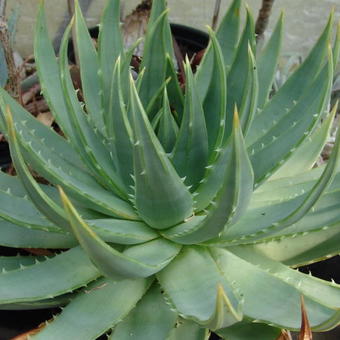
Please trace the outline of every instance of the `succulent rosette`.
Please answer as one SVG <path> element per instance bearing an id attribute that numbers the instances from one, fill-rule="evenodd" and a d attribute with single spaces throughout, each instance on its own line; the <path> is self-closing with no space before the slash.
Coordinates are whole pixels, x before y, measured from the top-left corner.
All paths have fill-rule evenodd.
<path id="1" fill-rule="evenodd" d="M 207 338 L 211 329 L 225 339 L 276 339 L 282 329 L 296 330 L 300 327 L 300 299 L 302 295 L 313 331 L 324 331 L 336 326 L 340 319 L 340 300 L 339 285 L 301 273 L 293 268 L 338 254 L 340 250 L 340 210 L 339 137 L 327 165 L 313 168 L 327 140 L 336 110 L 328 111 L 334 68 L 339 55 L 340 37 L 339 29 L 332 48 L 331 43 L 333 15 L 305 61 L 276 92 L 271 93 L 280 51 L 283 20 L 282 15 L 265 47 L 256 53 L 253 17 L 247 9 L 245 27 L 240 29 L 241 0 L 234 0 L 216 32 L 209 31 L 210 41 L 201 64 L 194 74 L 188 59 L 184 62 L 183 84 L 179 83 L 165 1 L 154 1 L 144 44 L 144 54 L 136 80 L 131 77 L 130 64 L 135 46 L 126 51 L 123 46 L 119 17 L 119 1 L 109 0 L 102 17 L 97 46 L 93 43 L 77 1 L 74 18 L 66 30 L 57 59 L 47 33 L 43 2 L 40 7 L 36 27 L 35 56 L 43 94 L 64 136 L 40 123 L 1 88 L 0 127 L 8 139 L 17 176 L 0 173 L 0 244 L 7 247 L 54 249 L 51 256 L 0 257 L 0 309 L 29 309 L 62 306 L 62 311 L 31 339 L 35 340 L 62 339 L 93 339 L 109 331 L 109 339 L 199 340 Z M 75 90 L 70 74 L 67 49 L 71 29 L 75 32 L 82 88 Z M 31 169 L 47 180 L 49 185 L 38 183 L 32 175 Z"/>

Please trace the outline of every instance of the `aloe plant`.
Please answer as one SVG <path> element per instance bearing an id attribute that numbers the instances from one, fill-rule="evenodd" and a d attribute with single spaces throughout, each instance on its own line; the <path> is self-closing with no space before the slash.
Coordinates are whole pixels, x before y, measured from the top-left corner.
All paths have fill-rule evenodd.
<path id="1" fill-rule="evenodd" d="M 240 33 L 241 0 L 234 0 L 216 32 L 210 31 L 210 42 L 197 73 L 193 74 L 189 61 L 185 62 L 185 91 L 179 84 L 173 59 L 172 42 L 165 1 L 154 1 L 144 45 L 144 55 L 137 81 L 130 76 L 130 60 L 134 49 L 125 52 L 120 32 L 119 1 L 111 0 L 105 9 L 100 26 L 98 48 L 94 47 L 77 1 L 74 18 L 66 30 L 57 59 L 47 34 L 43 3 L 39 11 L 36 29 L 35 54 L 43 94 L 66 138 L 39 123 L 2 89 L 0 129 L 6 133 L 17 175 L 13 177 L 0 172 L 0 244 L 6 247 L 55 249 L 54 255 L 45 258 L 32 256 L 0 257 L 0 309 L 27 309 L 63 306 L 62 311 L 31 339 L 93 339 L 108 331 L 110 339 L 198 340 L 207 338 L 211 329 L 225 339 L 275 339 L 282 329 L 300 329 L 300 298 L 303 294 L 312 331 L 324 331 L 335 327 L 340 321 L 340 300 L 339 285 L 303 274 L 293 268 L 338 254 L 340 249 L 340 211 L 339 136 L 327 165 L 314 169 L 313 165 L 326 142 L 336 109 L 328 110 L 334 67 L 339 54 L 340 28 L 332 49 L 330 45 L 333 22 L 332 14 L 321 36 L 305 61 L 273 96 L 269 97 L 279 56 L 283 21 L 282 16 L 266 46 L 255 58 L 254 23 L 249 10 L 244 28 Z M 82 83 L 81 94 L 74 89 L 68 68 L 67 44 L 73 24 L 76 32 Z M 32 168 L 52 185 L 37 183 L 30 172 Z"/>

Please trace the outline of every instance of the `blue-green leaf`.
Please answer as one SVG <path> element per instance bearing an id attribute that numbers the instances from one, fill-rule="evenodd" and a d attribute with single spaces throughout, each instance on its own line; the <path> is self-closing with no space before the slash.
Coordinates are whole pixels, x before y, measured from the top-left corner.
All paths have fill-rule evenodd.
<path id="1" fill-rule="evenodd" d="M 0 245 L 3 246 L 15 248 L 38 248 L 61 249 L 65 249 L 73 247 L 77 245 L 77 241 L 73 236 L 59 233 L 56 233 L 33 229 L 26 227 L 16 225 L 4 220 L 0 219 Z"/>
<path id="2" fill-rule="evenodd" d="M 175 260 L 163 270 L 156 275 L 169 300 L 174 306 L 178 312 L 186 318 L 193 319 L 201 325 L 211 329 L 217 329 L 229 326 L 241 320 L 242 315 L 240 298 L 228 278 L 228 271 L 222 271 L 219 266 L 213 259 L 208 250 L 202 247 L 185 247 Z"/>
<path id="3" fill-rule="evenodd" d="M 113 327 L 117 324 L 135 307 L 136 303 L 140 300 L 151 284 L 151 280 L 140 279 L 138 280 L 132 280 L 112 281 L 102 279 L 93 283 L 74 298 L 69 305 L 65 307 L 60 315 L 58 315 L 52 323 L 48 323 L 38 334 L 31 336 L 32 340 L 53 340 L 59 338 L 66 340 L 73 340 L 77 339 L 86 340 L 93 340 Z"/>
<path id="4" fill-rule="evenodd" d="M 68 111 L 64 100 L 60 77 L 59 76 L 59 69 L 51 41 L 48 36 L 45 17 L 44 4 L 42 0 L 40 4 L 35 32 L 34 51 L 37 65 L 37 69 L 42 90 L 45 99 L 51 111 L 59 125 L 69 138 L 73 138 L 73 131 L 71 122 L 68 116 Z"/>
<path id="5" fill-rule="evenodd" d="M 192 207 L 193 203 L 191 195 L 172 165 L 168 159 L 153 130 L 140 101 L 134 85 L 133 80 L 131 80 L 131 108 L 133 117 L 132 122 L 135 142 L 134 145 L 134 166 L 135 188 L 135 202 L 136 208 L 139 214 L 145 222 L 154 228 L 159 229 L 163 229 L 179 223 L 192 214 Z"/>
<path id="6" fill-rule="evenodd" d="M 254 323 L 250 321 L 244 321 L 223 329 L 217 330 L 216 333 L 224 339 L 229 340 L 273 340 L 278 338 L 281 332 L 281 328 L 276 328 L 266 325 L 267 324 Z"/>
<path id="7" fill-rule="evenodd" d="M 227 112 L 226 129 L 224 139 L 226 140 L 231 133 L 233 116 L 232 115 L 235 105 L 240 109 L 248 80 L 248 72 L 244 71 L 249 69 L 249 62 L 252 60 L 248 57 L 249 53 L 249 47 L 254 54 L 255 48 L 255 27 L 253 18 L 248 8 L 247 9 L 247 14 L 246 25 L 242 34 L 240 41 L 238 45 L 236 54 L 227 77 L 228 90 L 227 97 Z M 244 118 L 240 116 L 242 123 Z"/>
<path id="8" fill-rule="evenodd" d="M 330 52 L 328 61 L 310 87 L 305 90 L 304 94 L 294 107 L 276 120 L 271 123 L 271 127 L 253 144 L 248 148 L 255 175 L 255 181 L 258 185 L 267 178 L 287 160 L 292 155 L 295 150 L 310 134 L 323 113 L 328 100 L 332 81 L 333 66 L 331 53 Z"/>
<path id="9" fill-rule="evenodd" d="M 208 161 L 208 133 L 202 104 L 198 95 L 190 64 L 188 59 L 185 66 L 186 74 L 186 91 L 183 116 L 175 146 L 171 159 L 178 173 L 182 177 L 186 177 L 185 182 L 188 186 L 192 186 L 194 190 L 204 175 L 204 170 Z"/>
<path id="10" fill-rule="evenodd" d="M 0 303 L 20 302 L 29 301 L 34 301 L 49 298 L 69 292 L 85 285 L 89 282 L 99 277 L 100 273 L 91 263 L 85 253 L 78 247 L 77 247 L 35 264 L 34 265 L 0 274 Z"/>
<path id="11" fill-rule="evenodd" d="M 148 29 L 144 46 L 144 53 L 142 62 L 140 68 L 146 70 L 140 84 L 139 95 L 142 103 L 146 108 L 159 90 L 160 87 L 164 84 L 166 71 L 166 53 L 164 31 L 166 29 L 167 21 L 167 12 L 163 12 Z"/>
<path id="12" fill-rule="evenodd" d="M 173 149 L 175 145 L 179 130 L 178 126 L 172 114 L 170 106 L 167 91 L 165 88 L 163 99 L 163 106 L 160 113 L 158 125 L 158 130 L 157 135 L 159 140 L 163 147 L 165 152 L 170 153 Z"/>
<path id="13" fill-rule="evenodd" d="M 106 135 L 103 113 L 102 100 L 104 94 L 101 86 L 100 75 L 104 70 L 99 69 L 99 64 L 98 55 L 89 32 L 79 4 L 79 0 L 75 0 L 75 19 L 76 45 L 79 58 L 82 89 L 86 105 L 86 109 L 89 114 L 92 124 L 99 129 L 100 132 Z"/>
<path id="14" fill-rule="evenodd" d="M 183 114 L 184 106 L 184 95 L 179 83 L 178 78 L 172 58 L 168 55 L 166 56 L 167 60 L 166 79 L 170 79 L 169 80 L 167 84 L 167 91 L 169 95 L 169 97 L 171 101 L 171 106 L 175 109 L 177 116 L 177 121 L 180 122 L 182 118 Z"/>
<path id="15" fill-rule="evenodd" d="M 12 159 L 17 172 L 28 194 L 38 210 L 57 226 L 69 230 L 69 224 L 65 217 L 65 215 L 62 210 L 40 187 L 31 174 L 24 161 L 14 127 L 13 121 L 9 107 L 7 107 L 5 115 L 7 124 L 8 136 Z M 12 219 L 10 221 L 15 223 L 16 221 Z"/>
<path id="16" fill-rule="evenodd" d="M 328 116 L 312 133 L 308 139 L 303 142 L 286 162 L 275 172 L 270 180 L 285 177 L 291 177 L 304 172 L 310 170 L 317 161 L 329 137 L 332 126 L 337 109 L 338 105 L 335 105 L 332 110 L 332 111 Z"/>
<path id="17" fill-rule="evenodd" d="M 222 230 L 235 223 L 242 215 L 246 211 L 253 189 L 253 171 L 247 153 L 237 112 L 235 110 L 233 133 L 231 137 L 231 144 L 230 149 L 225 147 L 225 151 L 229 155 L 225 173 L 222 178 L 222 184 L 219 190 L 205 211 L 206 215 L 204 219 L 195 224 L 184 223 L 170 229 L 161 234 L 165 237 L 180 243 L 187 244 L 193 244 L 205 241 L 213 237 L 217 237 Z"/>
<path id="18" fill-rule="evenodd" d="M 224 59 L 224 65 L 226 65 L 226 71 L 227 73 L 234 59 L 237 47 L 241 15 L 240 14 L 241 0 L 234 0 L 223 18 L 217 31 L 216 36 L 221 48 Z M 210 43 L 201 62 L 196 74 L 196 79 L 198 86 L 198 90 L 202 101 L 204 100 L 209 87 L 213 80 L 212 76 L 213 62 L 213 48 L 211 43 Z"/>
<path id="19" fill-rule="evenodd" d="M 103 100 L 104 115 L 103 120 L 107 124 L 106 120 L 109 109 L 109 103 L 111 90 L 110 88 L 114 65 L 118 57 L 124 53 L 124 49 L 122 35 L 120 27 L 121 23 L 120 22 L 120 0 L 115 0 L 111 1 L 108 1 L 103 13 L 101 20 L 98 41 L 98 52 L 99 64 L 101 72 L 101 78 L 103 93 L 102 101 Z"/>
<path id="20" fill-rule="evenodd" d="M 123 198 L 127 198 L 123 184 L 118 174 L 117 168 L 114 165 L 114 161 L 107 148 L 103 139 L 89 123 L 88 115 L 83 110 L 78 100 L 77 94 L 73 86 L 68 64 L 67 49 L 69 36 L 71 29 L 70 24 L 65 31 L 60 48 L 60 64 L 62 85 L 64 92 L 64 96 L 74 130 L 77 148 L 84 161 L 92 171 L 98 182 L 109 188 L 118 195 Z"/>
<path id="21" fill-rule="evenodd" d="M 227 88 L 225 67 L 223 61 L 223 56 L 221 48 L 213 31 L 209 31 L 213 55 L 213 59 L 212 80 L 203 103 L 203 107 L 206 125 L 207 126 L 209 150 L 209 155 L 211 155 L 212 151 L 221 146 L 225 129 L 226 117 Z M 196 84 L 196 87 L 201 86 Z"/>
<path id="22" fill-rule="evenodd" d="M 110 340 L 155 340 L 166 339 L 166 338 L 170 331 L 174 326 L 177 318 L 177 314 L 171 310 L 165 301 L 159 286 L 155 283 L 149 290 L 137 305 L 123 321 L 117 325 L 109 339 Z"/>
<path id="23" fill-rule="evenodd" d="M 61 197 L 74 234 L 85 251 L 96 266 L 103 274 L 114 280 L 128 278 L 137 278 L 150 276 L 165 267 L 177 254 L 180 250 L 180 246 L 162 239 L 158 239 L 139 245 L 126 248 L 123 253 L 116 250 L 102 240 L 89 226 L 80 216 L 61 189 Z"/>
<path id="24" fill-rule="evenodd" d="M 283 13 L 282 13 L 268 43 L 260 54 L 257 60 L 257 64 L 259 81 L 260 86 L 259 88 L 258 103 L 258 107 L 261 109 L 265 105 L 269 98 L 269 94 L 272 87 L 280 53 L 282 38 L 283 21 L 284 19 Z"/>
<path id="25" fill-rule="evenodd" d="M 237 282 L 237 286 L 240 290 L 244 297 L 244 315 L 249 318 L 256 320 L 262 323 L 272 324 L 278 327 L 292 329 L 300 330 L 300 300 L 301 294 L 304 294 L 306 309 L 312 329 L 321 331 L 333 327 L 339 323 L 340 319 L 340 315 L 338 309 L 339 295 L 339 287 L 327 282 L 320 280 L 298 273 L 290 275 L 280 275 L 279 263 L 273 262 L 273 267 L 268 266 L 264 263 L 256 261 L 258 255 L 252 254 L 244 258 L 245 255 L 235 250 L 236 255 L 226 250 L 214 247 L 211 251 L 215 260 L 231 281 Z M 325 295 L 319 293 L 325 290 Z"/>
<path id="26" fill-rule="evenodd" d="M 313 48 L 309 55 L 301 66 L 291 76 L 261 111 L 260 110 L 254 118 L 251 130 L 247 136 L 247 145 L 251 145 L 264 136 L 271 127 L 284 116 L 288 111 L 292 110 L 301 97 L 305 95 L 306 88 L 308 88 L 322 69 L 324 64 L 324 60 L 327 55 L 328 46 L 333 23 L 333 13 L 331 13 L 329 20 L 325 28 L 318 41 Z"/>
<path id="27" fill-rule="evenodd" d="M 190 340 L 208 340 L 210 335 L 209 329 L 200 327 L 197 323 L 190 320 L 183 319 L 179 319 L 178 323 L 174 329 L 171 332 L 169 336 L 166 340 L 177 340 L 181 339 Z"/>
<path id="28" fill-rule="evenodd" d="M 113 71 L 111 89 L 109 109 L 107 115 L 107 128 L 109 136 L 110 136 L 118 162 L 119 171 L 122 179 L 126 187 L 127 191 L 130 191 L 130 187 L 133 183 L 131 175 L 133 174 L 133 138 L 130 123 L 128 119 L 123 97 L 121 76 L 129 75 L 125 72 L 124 65 L 121 65 L 121 59 L 118 57 Z"/>

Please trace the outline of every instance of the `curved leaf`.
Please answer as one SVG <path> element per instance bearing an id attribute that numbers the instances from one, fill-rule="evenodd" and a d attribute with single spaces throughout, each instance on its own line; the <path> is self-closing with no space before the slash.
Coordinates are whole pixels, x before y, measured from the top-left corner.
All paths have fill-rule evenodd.
<path id="1" fill-rule="evenodd" d="M 202 242 L 218 236 L 221 231 L 236 222 L 246 210 L 253 190 L 253 171 L 246 151 L 241 128 L 238 118 L 237 111 L 235 111 L 233 132 L 230 150 L 227 147 L 224 152 L 229 152 L 229 157 L 221 188 L 214 199 L 205 211 L 206 217 L 197 223 L 189 224 L 183 223 L 162 233 L 163 236 L 179 243 L 188 244 L 193 244 Z"/>
<path id="2" fill-rule="evenodd" d="M 257 323 L 253 323 L 249 321 L 245 321 L 235 324 L 230 327 L 218 330 L 216 332 L 222 339 L 231 340 L 272 340 L 277 339 L 281 332 L 281 329 L 272 327 L 264 324 Z"/>
<path id="3" fill-rule="evenodd" d="M 76 293 L 67 293 L 69 294 L 65 294 L 48 299 L 45 299 L 36 301 L 22 302 L 7 304 L 1 304 L 0 306 L 0 310 L 17 310 L 15 311 L 22 310 L 20 311 L 27 310 L 34 310 L 52 308 L 63 306 L 69 303 L 74 297 Z"/>
<path id="4" fill-rule="evenodd" d="M 253 144 L 265 135 L 269 129 L 289 111 L 293 109 L 296 104 L 305 93 L 306 89 L 310 86 L 324 65 L 324 60 L 327 55 L 327 51 L 331 32 L 333 24 L 333 18 L 334 14 L 332 11 L 327 24 L 323 32 L 314 46 L 309 55 L 301 66 L 292 75 L 265 106 L 254 118 L 251 130 L 247 136 L 247 145 Z"/>
<path id="5" fill-rule="evenodd" d="M 107 113 L 107 130 L 112 139 L 112 141 L 118 162 L 117 167 L 119 167 L 120 175 L 125 184 L 127 191 L 130 191 L 130 186 L 134 184 L 131 176 L 133 173 L 133 139 L 130 122 L 129 122 L 123 98 L 121 75 L 125 75 L 124 65 L 121 65 L 121 58 L 118 57 L 113 70 L 111 88 L 109 109 Z"/>
<path id="6" fill-rule="evenodd" d="M 131 79 L 131 92 L 132 112 L 133 116 L 132 123 L 135 141 L 134 146 L 134 166 L 135 188 L 135 205 L 139 215 L 147 224 L 157 229 L 163 229 L 179 223 L 192 214 L 192 208 L 193 200 L 188 190 L 167 157 L 154 132 L 143 108 L 135 88 L 133 81 Z"/>
<path id="7" fill-rule="evenodd" d="M 340 314 L 337 310 L 325 306 L 323 302 L 324 297 L 322 292 L 325 287 L 327 293 L 330 290 L 334 291 L 335 300 L 338 300 L 340 295 L 337 287 L 330 287 L 330 283 L 320 283 L 321 290 L 309 292 L 308 286 L 303 289 L 303 284 L 299 284 L 300 280 L 297 280 L 292 276 L 282 278 L 277 269 L 265 268 L 250 263 L 252 256 L 246 260 L 237 256 L 226 250 L 214 248 L 211 251 L 215 260 L 228 275 L 229 280 L 234 280 L 244 297 L 244 315 L 261 323 L 273 324 L 277 327 L 300 330 L 300 297 L 301 293 L 306 294 L 305 299 L 306 308 L 312 328 L 316 330 L 324 330 L 336 326 L 340 320 Z M 322 304 L 316 301 L 322 300 Z M 328 297 L 325 298 L 326 302 Z"/>
<path id="8" fill-rule="evenodd" d="M 292 155 L 273 175 L 270 179 L 276 179 L 282 177 L 288 177 L 293 176 L 311 169 L 316 162 L 322 151 L 328 139 L 332 126 L 333 121 L 337 110 L 337 105 L 335 105 L 332 110 L 332 111 L 325 120 L 321 123 L 319 127 L 313 131 L 310 137 L 302 143 Z"/>
<path id="9" fill-rule="evenodd" d="M 178 78 L 173 61 L 169 55 L 167 55 L 166 58 L 167 60 L 166 79 L 170 79 L 169 80 L 167 84 L 167 91 L 171 100 L 171 106 L 173 106 L 178 116 L 176 120 L 181 121 L 183 115 L 184 103 L 184 95 L 179 83 Z"/>
<path id="10" fill-rule="evenodd" d="M 3 93 L 0 102 L 3 112 L 6 112 L 8 105 L 12 111 L 14 122 L 18 131 L 18 137 L 23 148 L 25 158 L 35 170 L 47 179 L 52 183 L 62 185 L 80 201 L 90 208 L 111 216 L 119 217 L 130 219 L 138 219 L 130 204 L 114 196 L 113 193 L 105 190 L 86 172 L 76 167 L 69 162 L 63 159 L 58 153 L 54 153 L 54 139 L 40 139 L 40 136 L 35 136 L 35 130 L 26 130 L 25 125 L 19 124 L 21 114 L 26 111 L 21 106 L 8 95 Z"/>
<path id="11" fill-rule="evenodd" d="M 192 321 L 183 319 L 179 319 L 177 327 L 172 330 L 169 336 L 166 340 L 177 340 L 181 339 L 192 340 L 208 340 L 210 335 L 209 330 L 206 328 L 202 328 L 196 323 Z"/>
<path id="12" fill-rule="evenodd" d="M 241 0 L 233 0 L 233 1 L 221 22 L 216 34 L 217 39 L 221 47 L 221 49 L 224 59 L 224 65 L 226 65 L 226 71 L 227 73 L 234 59 L 237 48 L 239 30 L 241 15 L 240 17 Z M 212 82 L 213 56 L 213 45 L 210 43 L 206 50 L 203 58 L 196 72 L 196 81 L 198 85 L 198 89 L 202 102 L 205 99 L 208 89 Z"/>
<path id="13" fill-rule="evenodd" d="M 16 225 L 4 220 L 0 219 L 0 245 L 2 246 L 18 248 L 36 248 L 59 249 L 65 249 L 76 246 L 77 242 L 73 236 L 59 233 L 55 233 L 39 230 L 35 230 Z"/>
<path id="14" fill-rule="evenodd" d="M 114 165 L 114 161 L 102 139 L 95 131 L 89 122 L 88 116 L 84 111 L 78 99 L 76 91 L 74 88 L 69 70 L 67 51 L 69 36 L 71 29 L 72 22 L 66 29 L 60 47 L 60 71 L 65 100 L 74 131 L 77 148 L 84 161 L 92 171 L 98 182 L 110 189 L 119 196 L 123 198 L 127 198 L 124 187 L 117 170 Z"/>
<path id="15" fill-rule="evenodd" d="M 196 89 L 194 79 L 188 59 L 185 64 L 186 84 L 186 91 L 183 116 L 180 127 L 175 146 L 172 154 L 171 159 L 180 177 L 186 177 L 184 182 L 189 186 L 195 188 L 204 175 L 204 170 L 208 160 L 208 133 L 203 108 Z"/>
<path id="16" fill-rule="evenodd" d="M 44 3 L 42 0 L 40 3 L 35 31 L 34 52 L 37 65 L 37 69 L 42 90 L 45 99 L 56 120 L 66 134 L 71 138 L 73 137 L 73 131 L 71 122 L 69 118 L 63 95 L 63 92 L 59 75 L 59 69 L 53 47 L 51 41 L 48 36 L 45 16 Z"/>
<path id="17" fill-rule="evenodd" d="M 11 113 L 8 106 L 6 109 L 6 120 L 8 131 L 8 136 L 12 159 L 17 172 L 28 194 L 38 210 L 59 227 L 69 230 L 69 225 L 62 210 L 59 205 L 54 202 L 40 187 L 31 174 L 27 167 L 23 158 L 17 138 Z M 12 222 L 16 222 L 15 220 L 11 220 Z"/>
<path id="18" fill-rule="evenodd" d="M 169 300 L 175 307 L 178 312 L 186 318 L 193 319 L 201 325 L 208 328 L 215 329 L 229 326 L 241 320 L 242 316 L 240 299 L 233 286 L 229 281 L 228 271 L 221 270 L 220 266 L 214 261 L 206 248 L 200 247 L 185 247 L 175 260 L 164 269 L 156 275 Z"/>
<path id="19" fill-rule="evenodd" d="M 332 154 L 324 170 L 319 178 L 310 190 L 305 194 L 301 195 L 295 199 L 291 200 L 291 202 L 295 201 L 296 206 L 283 217 L 278 218 L 265 228 L 255 229 L 253 223 L 253 228 L 249 234 L 242 237 L 242 243 L 247 243 L 251 240 L 252 242 L 266 238 L 273 234 L 280 235 L 282 230 L 286 234 L 294 234 L 297 226 L 296 223 L 303 219 L 306 215 L 320 199 L 323 194 L 329 186 L 335 176 L 340 156 L 340 134 L 338 134 Z M 242 232 L 239 225 L 235 232 Z M 229 234 L 227 230 L 225 234 Z M 235 234 L 233 238 L 235 240 Z"/>
<path id="20" fill-rule="evenodd" d="M 64 163 L 72 165 L 75 169 L 85 171 L 85 166 L 79 156 L 78 152 L 74 149 L 72 144 L 67 140 L 59 135 L 50 128 L 44 125 L 40 122 L 31 114 L 27 111 L 0 86 L 1 103 L 2 111 L 5 112 L 5 105 L 9 105 L 13 115 L 13 119 L 18 129 L 20 128 L 26 131 L 31 137 L 40 141 L 40 143 L 45 144 L 50 143 L 53 147 L 53 151 Z M 3 133 L 7 131 L 5 120 L 1 111 L 0 116 L 0 127 Z"/>
<path id="21" fill-rule="evenodd" d="M 259 55 L 257 63 L 259 82 L 261 85 L 259 88 L 258 103 L 258 107 L 261 109 L 267 102 L 269 98 L 269 94 L 273 84 L 275 73 L 278 63 L 280 52 L 282 40 L 284 19 L 284 14 L 282 12 L 274 30 L 268 42 L 263 50 Z"/>
<path id="22" fill-rule="evenodd" d="M 228 90 L 227 95 L 227 115 L 225 135 L 224 140 L 225 140 L 230 136 L 232 129 L 232 119 L 233 121 L 232 113 L 236 105 L 240 109 L 244 100 L 244 93 L 249 80 L 248 72 L 244 72 L 244 70 L 249 70 L 249 64 L 252 59 L 247 56 L 255 51 L 255 27 L 253 18 L 248 7 L 247 9 L 246 24 L 239 43 L 238 45 L 236 54 L 227 77 Z M 249 121 L 241 116 L 239 117 L 242 123 Z M 243 128 L 245 133 L 247 123 Z M 257 71 L 253 68 L 252 72 Z"/>
<path id="23" fill-rule="evenodd" d="M 0 274 L 0 303 L 3 304 L 15 302 L 34 301 L 50 298 L 70 292 L 78 288 L 99 277 L 100 273 L 97 270 L 91 263 L 85 253 L 78 247 L 77 247 L 47 259 L 42 262 L 38 262 L 34 265 Z"/>
<path id="24" fill-rule="evenodd" d="M 157 272 L 163 268 L 177 255 L 181 247 L 166 240 L 159 239 L 128 248 L 122 253 L 116 250 L 104 242 L 88 225 L 79 215 L 69 200 L 60 188 L 60 194 L 74 234 L 85 251 L 93 262 L 102 273 L 114 280 L 128 278 L 134 278 L 147 277 Z"/>
<path id="25" fill-rule="evenodd" d="M 86 222 L 101 238 L 107 242 L 115 243 L 120 244 L 138 244 L 153 240 L 159 237 L 157 233 L 142 222 L 124 220 L 114 219 L 97 219 L 93 220 L 86 220 Z"/>
<path id="26" fill-rule="evenodd" d="M 156 340 L 165 339 L 175 324 L 177 318 L 177 314 L 169 308 L 165 301 L 160 289 L 159 285 L 153 285 L 137 305 L 124 320 L 117 325 L 109 339 L 110 340 Z"/>
<path id="27" fill-rule="evenodd" d="M 120 18 L 121 11 L 120 8 L 120 0 L 114 0 L 112 1 L 108 1 L 102 15 L 98 39 L 98 50 L 99 68 L 101 71 L 101 78 L 103 93 L 102 101 L 103 100 L 102 105 L 104 109 L 104 114 L 103 118 L 107 127 L 107 115 L 109 112 L 109 103 L 111 88 L 111 82 L 114 65 L 118 57 L 123 54 L 124 48 L 120 25 L 121 25 Z M 110 137 L 109 131 L 108 136 Z"/>
<path id="28" fill-rule="evenodd" d="M 340 285 L 319 279 L 312 276 L 301 273 L 282 264 L 268 258 L 251 249 L 242 246 L 240 247 L 229 248 L 231 252 L 246 261 L 269 273 L 273 276 L 289 283 L 293 287 L 299 290 L 301 294 L 326 307 L 336 310 L 340 310 Z"/>
<path id="29" fill-rule="evenodd" d="M 211 76 L 212 80 L 204 100 L 203 105 L 204 114 L 208 133 L 209 155 L 217 148 L 221 147 L 226 121 L 227 88 L 225 68 L 222 51 L 216 36 L 212 30 L 209 30 L 210 39 L 210 43 L 212 47 L 213 55 L 213 67 Z M 196 84 L 196 89 L 200 86 Z"/>
<path id="30" fill-rule="evenodd" d="M 31 336 L 32 340 L 52 340 L 59 338 L 66 340 L 82 339 L 83 340 L 93 340 L 120 322 L 136 305 L 150 285 L 150 280 L 141 279 L 135 280 L 111 281 L 102 279 L 88 286 L 84 291 L 71 301 L 71 303 L 64 308 L 61 314 L 56 317 L 52 323 L 48 323 L 38 334 Z"/>
<path id="31" fill-rule="evenodd" d="M 286 236 L 282 236 L 277 238 L 267 239 L 262 242 L 252 245 L 245 245 L 244 247 L 253 249 L 276 261 L 282 262 L 290 266 L 296 267 L 320 261 L 327 258 L 334 256 L 340 253 L 340 224 L 338 223 L 331 226 L 326 226 L 315 231 L 298 233 Z"/>
<path id="32" fill-rule="evenodd" d="M 145 39 L 143 59 L 140 68 L 145 70 L 141 83 L 139 94 L 142 103 L 146 108 L 157 93 L 160 87 L 164 84 L 166 71 L 166 52 L 165 33 L 167 22 L 167 10 L 157 17 L 153 19 L 156 20 L 148 27 L 148 31 Z M 155 112 L 159 112 L 157 108 Z"/>
<path id="33" fill-rule="evenodd" d="M 86 105 L 86 109 L 89 114 L 90 119 L 94 126 L 97 127 L 100 132 L 106 135 L 106 131 L 104 121 L 104 114 L 102 104 L 103 91 L 102 91 L 100 79 L 99 75 L 104 71 L 100 70 L 98 75 L 99 64 L 98 55 L 89 32 L 79 4 L 79 0 L 75 0 L 75 26 L 76 44 L 79 58 L 82 89 Z"/>
<path id="34" fill-rule="evenodd" d="M 20 268 L 27 267 L 33 265 L 37 262 L 45 260 L 46 258 L 42 256 L 30 256 L 32 255 L 26 256 L 22 256 L 18 254 L 17 256 L 1 256 L 0 259 L 0 267 L 2 271 L 7 271 L 16 270 Z"/>
<path id="35" fill-rule="evenodd" d="M 165 88 L 163 98 L 163 107 L 161 111 L 160 110 L 161 115 L 159 116 L 158 129 L 157 135 L 159 140 L 163 147 L 165 152 L 171 153 L 175 145 L 178 134 L 179 129 L 174 117 L 173 117 L 170 106 L 167 91 Z"/>
<path id="36" fill-rule="evenodd" d="M 308 89 L 306 89 L 304 95 L 292 109 L 287 111 L 285 115 L 281 115 L 262 136 L 253 144 L 249 148 L 250 158 L 254 169 L 255 179 L 257 185 L 273 174 L 293 153 L 298 146 L 310 135 L 316 124 L 319 120 L 327 103 L 331 87 L 333 67 L 331 53 L 327 63 Z"/>

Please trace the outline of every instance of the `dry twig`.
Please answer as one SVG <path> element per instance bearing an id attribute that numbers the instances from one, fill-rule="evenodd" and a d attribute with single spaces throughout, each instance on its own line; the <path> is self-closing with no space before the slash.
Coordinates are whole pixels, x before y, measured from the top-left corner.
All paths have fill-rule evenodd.
<path id="1" fill-rule="evenodd" d="M 5 18 L 6 1 L 2 0 L 0 3 L 0 42 L 2 46 L 7 66 L 8 74 L 8 80 L 5 89 L 10 93 L 12 97 L 18 99 L 19 93 L 20 82 L 14 59 L 13 51 L 10 36 L 8 29 L 7 22 Z"/>
<path id="2" fill-rule="evenodd" d="M 215 5 L 214 13 L 212 23 L 212 28 L 215 32 L 216 29 L 219 16 L 221 4 L 221 0 L 216 0 Z"/>
<path id="3" fill-rule="evenodd" d="M 256 40 L 258 41 L 262 38 L 265 31 L 267 27 L 269 22 L 269 18 L 271 14 L 272 7 L 274 3 L 274 0 L 262 0 L 262 6 L 259 12 L 259 14 L 256 23 L 255 30 L 256 36 Z"/>

